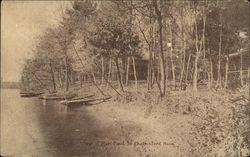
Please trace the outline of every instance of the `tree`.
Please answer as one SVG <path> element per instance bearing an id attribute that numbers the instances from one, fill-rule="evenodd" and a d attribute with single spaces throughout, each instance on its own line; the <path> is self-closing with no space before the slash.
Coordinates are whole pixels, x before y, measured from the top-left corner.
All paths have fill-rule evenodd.
<path id="1" fill-rule="evenodd" d="M 98 23 L 98 26 L 94 33 L 92 33 L 91 37 L 90 42 L 93 46 L 97 48 L 106 56 L 108 56 L 114 60 L 117 68 L 118 78 L 121 90 L 124 91 L 121 71 L 121 67 L 119 63 L 119 59 L 125 58 L 132 55 L 132 59 L 133 61 L 133 56 L 139 53 L 139 47 L 140 41 L 138 35 L 132 30 L 131 19 L 125 17 L 125 12 L 122 10 L 116 10 L 113 6 L 112 11 L 112 15 L 106 16 L 101 16 Z M 115 3 L 111 4 L 118 7 L 117 8 L 121 7 Z"/>

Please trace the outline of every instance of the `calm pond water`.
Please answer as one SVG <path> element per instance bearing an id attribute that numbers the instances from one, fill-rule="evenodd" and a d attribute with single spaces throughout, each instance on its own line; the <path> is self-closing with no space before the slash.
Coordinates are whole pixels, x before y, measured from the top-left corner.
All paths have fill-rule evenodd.
<path id="1" fill-rule="evenodd" d="M 54 101 L 43 101 L 36 98 L 21 98 L 19 94 L 19 90 L 13 89 L 1 89 L 1 155 L 7 155 L 18 156 L 22 155 L 35 156 L 81 156 L 93 154 L 90 156 L 98 156 L 95 151 L 86 145 L 86 141 L 96 140 L 92 133 L 97 129 L 99 129 L 95 119 L 90 116 L 84 106 L 73 109 L 67 109 L 62 105 Z"/>

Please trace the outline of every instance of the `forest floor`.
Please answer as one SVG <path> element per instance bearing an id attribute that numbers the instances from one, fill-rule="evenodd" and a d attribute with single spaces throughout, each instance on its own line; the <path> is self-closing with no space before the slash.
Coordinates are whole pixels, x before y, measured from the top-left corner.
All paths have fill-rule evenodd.
<path id="1" fill-rule="evenodd" d="M 108 93 L 113 96 L 110 101 L 90 106 L 86 109 L 95 119 L 101 123 L 103 127 L 94 133 L 101 147 L 93 147 L 94 150 L 100 152 L 102 156 L 139 157 L 176 157 L 189 156 L 187 157 L 212 156 L 223 157 L 227 156 L 234 157 L 246 156 L 249 155 L 250 138 L 249 135 L 249 113 L 250 115 L 249 97 L 247 98 L 244 90 L 240 89 L 232 91 L 228 90 L 220 90 L 216 91 L 201 89 L 197 93 L 191 90 L 181 91 L 171 91 L 164 98 L 160 98 L 158 91 L 144 92 L 140 88 L 139 92 L 129 91 L 122 93 L 123 97 L 119 96 L 116 92 L 104 85 L 102 89 L 104 93 Z M 73 89 L 78 95 L 95 94 L 99 93 L 94 86 L 86 85 L 81 89 Z"/>

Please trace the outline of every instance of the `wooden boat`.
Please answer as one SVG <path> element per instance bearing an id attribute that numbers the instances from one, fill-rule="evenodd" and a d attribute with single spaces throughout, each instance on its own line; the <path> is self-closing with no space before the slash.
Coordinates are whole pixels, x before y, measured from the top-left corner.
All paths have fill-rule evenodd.
<path id="1" fill-rule="evenodd" d="M 44 96 L 39 97 L 39 99 L 46 100 L 63 100 L 66 98 L 58 96 L 42 95 Z"/>
<path id="2" fill-rule="evenodd" d="M 86 97 L 77 99 L 73 100 L 75 99 L 61 101 L 60 103 L 64 105 L 70 106 L 88 104 L 95 102 L 103 102 L 108 100 L 112 98 L 111 96 L 107 96 L 102 98 L 91 98 L 94 96 L 88 96 Z"/>
<path id="3" fill-rule="evenodd" d="M 20 91 L 19 95 L 20 94 L 30 94 L 35 92 L 28 92 Z"/>
<path id="4" fill-rule="evenodd" d="M 70 99 L 73 100 L 77 100 L 89 98 L 96 96 L 94 95 L 86 95 L 88 96 L 81 97 L 77 97 Z"/>
<path id="5" fill-rule="evenodd" d="M 69 103 L 67 102 L 71 103 L 68 101 L 75 101 L 77 104 L 78 101 L 81 102 L 81 100 L 88 98 L 94 97 L 96 95 L 86 95 L 88 96 L 81 97 L 77 97 L 73 98 L 70 100 L 65 100 L 60 102 L 60 103 L 65 105 Z M 78 104 L 79 104 L 79 103 L 78 102 Z"/>
<path id="6" fill-rule="evenodd" d="M 41 92 L 39 93 L 27 92 L 20 92 L 20 96 L 23 97 L 35 97 L 40 95 L 44 93 Z"/>
<path id="7" fill-rule="evenodd" d="M 40 97 L 39 98 L 43 100 L 66 100 L 64 99 L 68 100 L 66 99 L 71 99 L 75 98 L 76 95 L 66 95 L 66 96 L 54 94 L 49 94 L 47 95 L 43 95 Z"/>

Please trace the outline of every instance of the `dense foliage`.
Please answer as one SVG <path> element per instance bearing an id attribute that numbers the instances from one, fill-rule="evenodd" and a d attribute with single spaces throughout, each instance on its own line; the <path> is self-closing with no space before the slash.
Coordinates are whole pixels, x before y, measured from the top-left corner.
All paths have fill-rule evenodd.
<path id="1" fill-rule="evenodd" d="M 69 90 L 72 85 L 83 83 L 83 80 L 91 80 L 95 83 L 114 80 L 118 80 L 120 87 L 124 91 L 123 85 L 128 85 L 130 80 L 135 80 L 135 85 L 137 90 L 137 78 L 147 80 L 147 89 L 150 90 L 156 86 L 163 97 L 170 88 L 170 84 L 176 88 L 186 89 L 186 86 L 191 85 L 194 90 L 198 90 L 199 84 L 203 83 L 209 88 L 230 88 L 236 84 L 243 86 L 249 73 L 246 62 L 249 57 L 246 50 L 249 45 L 247 38 L 249 31 L 247 28 L 249 21 L 248 17 L 249 9 L 249 4 L 243 0 L 238 2 L 230 0 L 224 2 L 218 1 L 201 2 L 191 1 L 171 1 L 171 2 L 159 0 L 135 1 L 93 1 L 85 0 L 72 2 L 72 6 L 63 11 L 62 19 L 59 25 L 53 28 L 49 28 L 39 37 L 39 41 L 34 50 L 34 57 L 26 61 L 23 70 L 21 81 L 24 90 L 35 89 L 46 89 L 50 91 L 54 91 L 61 89 Z M 142 67 L 146 73 L 146 78 L 138 68 Z M 141 63 L 144 61 L 148 64 L 146 65 Z"/>

